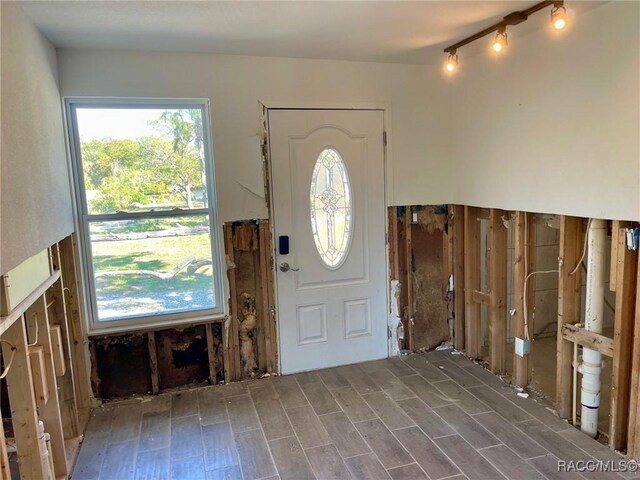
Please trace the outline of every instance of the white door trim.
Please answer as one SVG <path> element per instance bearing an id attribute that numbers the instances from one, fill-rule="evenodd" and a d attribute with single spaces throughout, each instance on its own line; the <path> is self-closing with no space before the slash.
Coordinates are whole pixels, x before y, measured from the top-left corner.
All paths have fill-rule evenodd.
<path id="1" fill-rule="evenodd" d="M 390 272 L 388 240 L 388 199 L 391 195 L 391 186 L 389 181 L 392 176 L 390 161 L 391 155 L 391 131 L 390 125 L 391 105 L 386 102 L 359 102 L 347 104 L 342 104 L 315 102 L 300 103 L 293 105 L 281 102 L 261 102 L 261 125 L 263 125 L 266 144 L 265 155 L 265 164 L 264 168 L 268 170 L 268 179 L 269 223 L 270 233 L 275 242 L 274 220 L 273 183 L 271 152 L 271 141 L 268 120 L 268 111 L 283 110 L 371 110 L 383 111 L 383 127 L 386 137 L 383 154 L 384 168 L 384 211 L 379 213 L 385 218 L 385 261 L 386 283 L 385 287 L 387 312 L 384 314 L 387 319 L 391 306 L 389 287 Z M 274 293 L 276 326 L 278 341 L 278 370 L 282 372 L 282 360 L 280 344 L 281 335 L 278 302 L 278 285 L 276 271 L 276 262 L 272 262 L 272 273 L 274 277 Z M 387 342 L 387 355 L 390 355 L 390 347 Z M 277 247 L 274 242 L 274 252 Z"/>

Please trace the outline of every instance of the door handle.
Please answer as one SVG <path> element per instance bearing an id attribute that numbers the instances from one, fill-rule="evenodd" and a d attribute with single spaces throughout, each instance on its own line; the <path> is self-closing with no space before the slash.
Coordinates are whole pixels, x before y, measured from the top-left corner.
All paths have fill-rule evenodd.
<path id="1" fill-rule="evenodd" d="M 286 262 L 284 262 L 280 264 L 280 268 L 279 266 L 281 272 L 294 271 L 299 271 L 299 268 L 291 268 L 289 264 Z"/>

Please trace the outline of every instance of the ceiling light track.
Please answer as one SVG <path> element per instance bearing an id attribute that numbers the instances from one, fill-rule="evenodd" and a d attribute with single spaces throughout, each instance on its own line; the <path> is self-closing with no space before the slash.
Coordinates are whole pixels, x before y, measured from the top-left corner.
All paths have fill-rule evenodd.
<path id="1" fill-rule="evenodd" d="M 449 54 L 448 61 L 446 68 L 450 73 L 456 69 L 450 67 L 452 58 L 455 58 L 455 67 L 457 67 L 457 51 L 458 49 L 495 32 L 496 32 L 496 39 L 493 44 L 494 51 L 498 52 L 504 49 L 507 43 L 506 27 L 517 25 L 527 20 L 530 15 L 546 8 L 552 6 L 551 19 L 553 26 L 557 29 L 562 29 L 566 24 L 566 11 L 564 7 L 564 1 L 544 1 L 536 4 L 527 9 L 512 12 L 502 18 L 503 20 L 444 49 L 445 53 Z"/>

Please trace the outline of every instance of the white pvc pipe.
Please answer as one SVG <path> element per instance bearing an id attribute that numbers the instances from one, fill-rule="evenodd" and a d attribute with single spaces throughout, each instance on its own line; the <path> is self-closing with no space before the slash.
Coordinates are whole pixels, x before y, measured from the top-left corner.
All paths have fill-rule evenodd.
<path id="1" fill-rule="evenodd" d="M 602 333 L 604 310 L 605 280 L 605 252 L 607 236 L 607 221 L 592 219 L 588 233 L 586 301 L 585 330 L 597 333 Z M 600 403 L 600 376 L 602 368 L 602 355 L 594 350 L 583 348 L 583 360 L 580 370 L 582 374 L 581 395 L 581 430 L 592 437 L 596 437 L 598 430 L 598 410 Z"/>

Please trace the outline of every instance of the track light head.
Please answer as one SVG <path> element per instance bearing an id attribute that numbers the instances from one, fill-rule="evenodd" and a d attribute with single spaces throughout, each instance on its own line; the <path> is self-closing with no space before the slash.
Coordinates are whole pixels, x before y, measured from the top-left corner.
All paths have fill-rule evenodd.
<path id="1" fill-rule="evenodd" d="M 455 50 L 451 52 L 450 51 L 447 60 L 445 64 L 445 70 L 448 72 L 452 73 L 456 71 L 458 66 L 458 56 L 456 55 Z"/>
<path id="2" fill-rule="evenodd" d="M 506 49 L 508 45 L 506 29 L 503 27 L 497 30 L 498 31 L 492 44 L 492 50 L 497 53 L 499 53 Z"/>
<path id="3" fill-rule="evenodd" d="M 564 6 L 560 3 L 555 5 L 551 12 L 551 23 L 556 30 L 561 30 L 565 28 L 568 22 L 566 10 Z"/>

